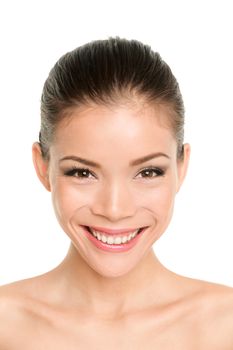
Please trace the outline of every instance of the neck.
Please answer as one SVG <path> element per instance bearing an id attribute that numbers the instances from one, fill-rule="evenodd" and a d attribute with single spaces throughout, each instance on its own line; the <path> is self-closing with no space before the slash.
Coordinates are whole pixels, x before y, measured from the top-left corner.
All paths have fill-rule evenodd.
<path id="1" fill-rule="evenodd" d="M 118 315 L 132 312 L 149 307 L 158 300 L 161 300 L 161 296 L 164 296 L 166 289 L 167 279 L 169 271 L 164 268 L 155 255 L 152 249 L 148 253 L 135 268 L 125 275 L 116 277 L 108 278 L 99 274 L 88 265 L 79 254 L 75 247 L 71 244 L 67 255 L 60 265 L 54 271 L 57 278 L 59 278 L 59 284 L 66 303 L 80 307 L 89 312 L 104 315 Z"/>

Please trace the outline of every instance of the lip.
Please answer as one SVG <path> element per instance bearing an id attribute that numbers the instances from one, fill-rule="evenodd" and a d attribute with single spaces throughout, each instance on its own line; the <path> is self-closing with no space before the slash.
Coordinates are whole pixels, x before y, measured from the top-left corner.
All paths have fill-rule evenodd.
<path id="1" fill-rule="evenodd" d="M 107 252 L 115 253 L 126 252 L 132 249 L 137 243 L 143 235 L 144 231 L 149 227 L 144 227 L 143 230 L 132 239 L 130 241 L 123 244 L 111 244 L 104 243 L 100 240 L 99 240 L 95 237 L 87 230 L 86 226 L 83 226 L 85 235 L 92 243 L 97 249 Z"/>
<path id="2" fill-rule="evenodd" d="M 125 234 L 133 232 L 139 229 L 141 227 L 133 228 L 116 229 L 110 229 L 102 227 L 89 226 L 89 228 L 90 228 L 96 231 L 102 232 L 103 234 L 105 233 L 109 235 Z M 87 226 L 82 226 L 86 229 L 87 229 Z"/>

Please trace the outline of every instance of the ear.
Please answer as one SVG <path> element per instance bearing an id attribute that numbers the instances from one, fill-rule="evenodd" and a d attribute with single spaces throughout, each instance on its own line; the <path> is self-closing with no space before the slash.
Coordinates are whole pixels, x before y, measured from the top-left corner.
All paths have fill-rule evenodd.
<path id="1" fill-rule="evenodd" d="M 183 152 L 183 156 L 182 160 L 178 160 L 178 180 L 176 193 L 179 192 L 181 186 L 186 176 L 187 171 L 190 158 L 191 148 L 189 144 L 187 143 L 183 145 L 184 150 Z"/>
<path id="2" fill-rule="evenodd" d="M 45 161 L 42 156 L 40 144 L 38 142 L 34 142 L 32 146 L 32 157 L 34 165 L 37 175 L 39 179 L 46 189 L 50 192 L 51 190 L 48 173 L 48 161 Z"/>

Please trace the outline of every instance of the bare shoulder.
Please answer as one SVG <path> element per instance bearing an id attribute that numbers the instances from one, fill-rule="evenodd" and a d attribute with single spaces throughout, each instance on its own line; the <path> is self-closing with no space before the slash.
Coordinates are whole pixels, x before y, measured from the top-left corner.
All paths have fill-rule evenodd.
<path id="1" fill-rule="evenodd" d="M 194 301 L 194 305 L 197 305 L 196 323 L 199 324 L 199 333 L 206 344 L 206 349 L 210 347 L 213 349 L 217 348 L 224 350 L 233 349 L 233 288 L 224 285 L 203 281 L 197 281 L 198 291 L 197 296 Z"/>
<path id="2" fill-rule="evenodd" d="M 45 287 L 47 281 L 45 278 L 46 274 L 38 276 L 21 280 L 4 285 L 0 286 L 0 317 L 7 314 L 9 319 L 12 314 L 16 313 L 25 315 L 35 313 L 36 308 L 39 304 L 41 310 L 43 304 L 46 304 L 46 294 L 48 297 L 48 292 Z"/>
<path id="3" fill-rule="evenodd" d="M 209 303 L 210 307 L 213 311 L 213 315 L 214 313 L 219 319 L 220 320 L 225 320 L 225 326 L 227 326 L 227 324 L 231 327 L 232 333 L 231 333 L 233 337 L 233 288 L 227 286 L 215 284 L 210 284 L 209 286 L 208 284 L 209 290 L 208 292 L 208 288 L 206 294 L 209 299 Z"/>
<path id="4" fill-rule="evenodd" d="M 17 349 L 17 345 L 22 338 L 22 334 L 33 334 L 35 326 L 39 320 L 43 321 L 43 303 L 34 296 L 39 292 L 37 292 L 39 280 L 38 278 L 30 278 L 1 286 L 0 287 L 0 349 Z M 12 332 L 13 331 L 14 335 L 12 338 Z"/>
<path id="5" fill-rule="evenodd" d="M 20 281 L 16 282 L 0 286 L 0 346 L 5 340 L 9 343 L 10 336 L 13 328 L 14 329 L 14 333 L 27 322 L 28 317 L 26 316 L 28 315 L 26 306 L 28 301 L 27 296 L 26 290 L 27 290 L 25 281 Z"/>
<path id="6" fill-rule="evenodd" d="M 18 282 L 15 282 L 1 286 L 0 287 L 0 316 L 1 320 L 3 318 L 8 321 L 13 312 L 15 312 L 18 310 L 20 303 L 20 299 L 22 299 L 23 294 L 21 289 L 20 286 L 22 287 L 23 284 Z M 2 323 L 0 323 L 1 325 L 2 327 Z"/>
<path id="7" fill-rule="evenodd" d="M 233 327 L 233 287 L 227 286 L 220 284 L 202 281 L 200 281 L 200 289 L 201 293 L 200 293 L 203 310 L 210 312 L 210 315 L 214 315 L 214 314 L 220 318 L 225 317 L 227 321 L 231 321 L 230 323 Z"/>
<path id="8" fill-rule="evenodd" d="M 17 338 L 17 330 L 19 329 L 19 325 L 25 323 L 25 318 L 20 299 L 20 294 L 18 294 L 18 289 L 13 282 L 12 284 L 6 285 L 0 287 L 0 349 L 14 349 L 11 333 L 14 328 L 14 333 Z"/>

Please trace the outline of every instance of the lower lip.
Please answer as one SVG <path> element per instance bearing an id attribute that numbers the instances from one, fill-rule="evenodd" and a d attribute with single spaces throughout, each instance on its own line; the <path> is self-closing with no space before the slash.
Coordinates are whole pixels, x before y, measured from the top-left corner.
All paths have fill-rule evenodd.
<path id="1" fill-rule="evenodd" d="M 146 229 L 146 226 L 143 230 L 132 239 L 128 242 L 120 244 L 115 244 L 109 245 L 111 244 L 104 243 L 96 238 L 85 228 L 84 227 L 84 232 L 87 238 L 98 248 L 105 251 L 112 252 L 125 252 L 131 249 L 135 246 L 142 235 Z"/>

